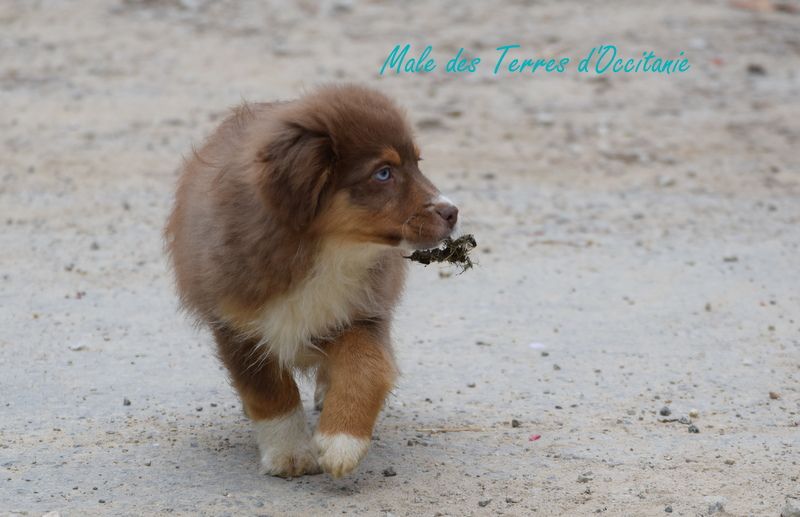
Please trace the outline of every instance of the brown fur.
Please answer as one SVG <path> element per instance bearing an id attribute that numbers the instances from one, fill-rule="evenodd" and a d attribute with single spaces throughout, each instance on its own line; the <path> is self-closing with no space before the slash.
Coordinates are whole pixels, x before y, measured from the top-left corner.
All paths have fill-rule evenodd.
<path id="1" fill-rule="evenodd" d="M 381 154 L 381 158 L 388 164 L 398 167 L 402 165 L 402 159 L 398 152 L 392 147 L 388 147 L 383 150 Z"/>
<path id="2" fill-rule="evenodd" d="M 343 432 L 356 437 L 369 439 L 376 419 L 385 397 L 392 388 L 397 372 L 390 350 L 381 344 L 388 342 L 388 330 L 383 322 L 374 324 L 355 326 L 342 334 L 335 342 L 329 344 L 325 349 L 327 360 L 324 371 L 327 376 L 328 390 L 324 400 L 324 407 L 319 424 L 319 431 L 329 435 Z"/>
<path id="3" fill-rule="evenodd" d="M 418 248 L 432 246 L 451 233 L 457 209 L 437 198 L 439 192 L 418 170 L 419 152 L 403 114 L 390 100 L 375 91 L 355 86 L 329 86 L 292 102 L 248 104 L 235 110 L 184 164 L 165 234 L 183 307 L 212 328 L 224 363 L 251 419 L 271 419 L 295 410 L 301 403 L 291 369 L 317 366 L 329 388 L 320 423 L 320 431 L 368 437 L 385 396 L 396 377 L 389 336 L 392 312 L 403 287 L 405 271 L 401 241 Z M 393 171 L 391 181 L 381 182 L 373 174 L 387 165 Z M 313 336 L 301 332 L 313 328 Z"/>
<path id="4" fill-rule="evenodd" d="M 213 330 L 219 348 L 219 355 L 231 375 L 232 383 L 240 395 L 245 412 L 251 419 L 259 420 L 285 414 L 293 410 L 301 403 L 299 391 L 291 372 L 280 368 L 275 361 L 269 358 L 257 368 L 251 368 L 253 361 L 251 355 L 255 344 L 252 340 L 242 339 L 229 329 L 224 327 L 218 327 Z"/>

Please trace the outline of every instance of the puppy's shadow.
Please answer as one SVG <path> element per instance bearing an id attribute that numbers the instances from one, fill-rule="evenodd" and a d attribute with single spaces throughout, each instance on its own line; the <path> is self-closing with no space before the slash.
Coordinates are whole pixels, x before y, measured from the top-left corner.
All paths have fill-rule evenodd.
<path id="1" fill-rule="evenodd" d="M 355 471 L 340 479 L 335 479 L 327 474 L 308 475 L 292 478 L 282 478 L 259 473 L 259 453 L 252 431 L 251 423 L 240 411 L 230 408 L 222 414 L 217 414 L 213 420 L 204 422 L 193 430 L 178 452 L 183 464 L 190 464 L 194 472 L 201 471 L 227 485 L 235 486 L 237 491 L 262 490 L 270 486 L 278 489 L 293 485 L 291 489 L 326 494 L 332 496 L 350 495 L 366 491 L 380 489 L 386 482 L 383 471 L 401 460 L 401 437 L 393 436 L 397 432 L 384 428 L 379 424 L 369 452 Z M 320 412 L 305 406 L 306 419 L 313 430 L 318 423 Z"/>

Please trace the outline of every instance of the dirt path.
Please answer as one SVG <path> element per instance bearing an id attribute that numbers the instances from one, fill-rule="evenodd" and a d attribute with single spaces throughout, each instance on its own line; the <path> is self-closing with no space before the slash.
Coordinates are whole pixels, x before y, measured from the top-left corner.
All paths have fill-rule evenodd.
<path id="1" fill-rule="evenodd" d="M 777 515 L 798 488 L 800 381 L 800 13 L 754 12 L 723 2 L 603 3 L 515 2 L 502 8 L 456 2 L 409 2 L 401 9 L 339 0 L 267 6 L 259 2 L 190 0 L 8 1 L 0 4 L 0 133 L 2 137 L 0 204 L 0 513 L 278 515 L 661 515 L 670 509 L 674 515 Z M 478 267 L 460 276 L 439 275 L 448 268 L 415 267 L 395 331 L 403 377 L 380 421 L 371 453 L 355 475 L 337 482 L 322 476 L 285 481 L 257 475 L 255 444 L 206 334 L 179 317 L 159 239 L 180 158 L 239 100 L 290 98 L 318 82 L 343 80 L 369 83 L 398 98 L 417 125 L 426 171 L 460 206 L 466 229 L 479 239 Z M 673 76 L 555 74 L 528 76 L 376 76 L 388 50 L 405 40 L 446 58 L 463 46 L 489 56 L 499 44 L 519 43 L 528 55 L 581 55 L 595 44 L 614 43 L 630 54 L 687 52 L 692 72 Z M 696 408 L 698 435 L 676 420 Z"/>

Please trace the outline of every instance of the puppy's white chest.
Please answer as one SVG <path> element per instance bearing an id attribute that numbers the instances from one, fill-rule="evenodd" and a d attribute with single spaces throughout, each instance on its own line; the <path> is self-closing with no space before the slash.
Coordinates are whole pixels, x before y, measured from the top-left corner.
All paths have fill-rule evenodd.
<path id="1" fill-rule="evenodd" d="M 373 304 L 369 269 L 375 264 L 383 248 L 373 245 L 340 245 L 323 247 L 307 277 L 288 293 L 271 301 L 262 311 L 260 317 L 252 323 L 261 337 L 261 345 L 282 364 L 289 367 L 304 350 L 311 346 L 314 339 L 324 337 L 349 324 L 354 314 L 360 310 L 368 310 Z"/>

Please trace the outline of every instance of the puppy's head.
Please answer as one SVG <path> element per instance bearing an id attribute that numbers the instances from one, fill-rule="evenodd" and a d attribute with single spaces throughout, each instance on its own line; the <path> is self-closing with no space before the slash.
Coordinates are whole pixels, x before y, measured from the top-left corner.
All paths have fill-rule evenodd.
<path id="1" fill-rule="evenodd" d="M 265 200 L 284 221 L 299 230 L 335 236 L 352 241 L 421 248 L 433 246 L 450 235 L 457 221 L 458 209 L 421 173 L 419 152 L 403 114 L 391 100 L 376 91 L 356 86 L 334 86 L 322 88 L 297 101 L 276 106 L 267 127 L 262 129 L 259 161 L 264 164 L 259 173 L 258 186 Z"/>

